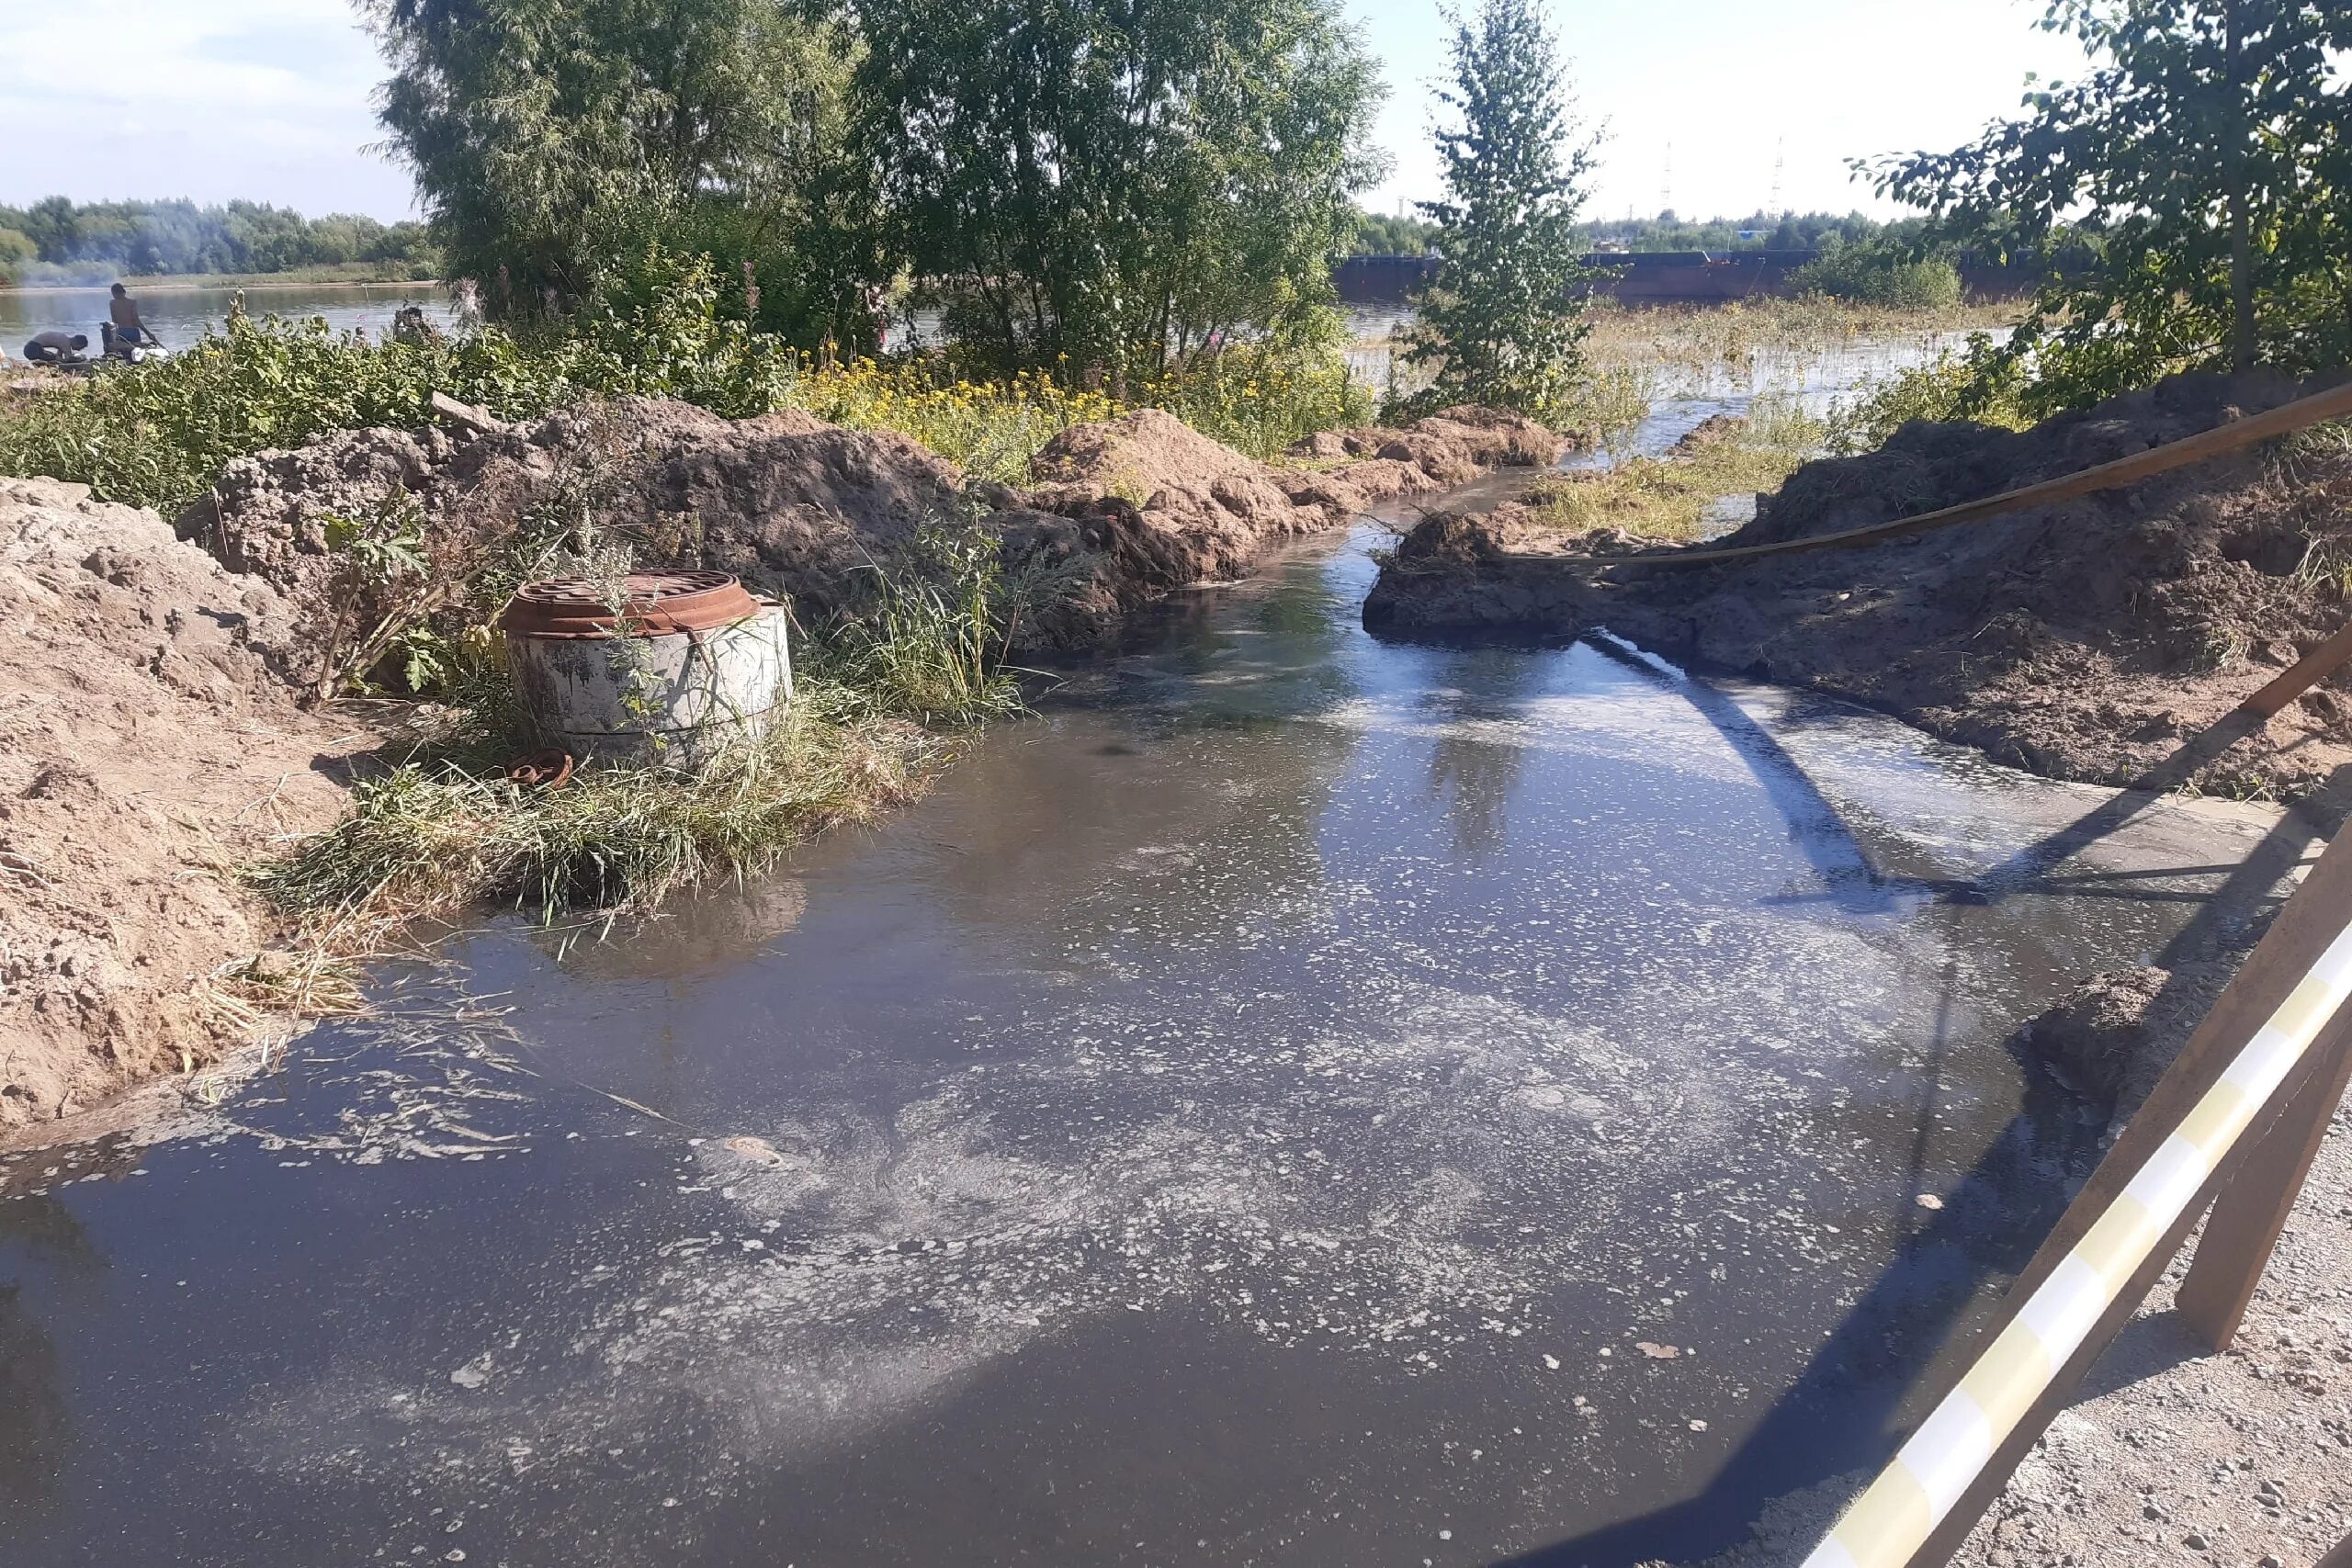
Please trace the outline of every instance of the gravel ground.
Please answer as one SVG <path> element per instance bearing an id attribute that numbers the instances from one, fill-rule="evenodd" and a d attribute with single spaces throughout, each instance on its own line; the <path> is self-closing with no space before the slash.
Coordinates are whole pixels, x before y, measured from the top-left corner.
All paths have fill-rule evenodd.
<path id="1" fill-rule="evenodd" d="M 2188 1254 L 2177 1260 L 2144 1308 L 2091 1371 L 2083 1400 L 2058 1418 L 1953 1561 L 1961 1568 L 2122 1568 L 2164 1563 L 2312 1568 L 2352 1531 L 2352 1111 L 2338 1110 L 2320 1158 L 2233 1349 L 2208 1357 L 2171 1309 Z M 1708 1568 L 1775 1568 L 1800 1563 L 1867 1476 L 1854 1474 L 1781 1500 L 1766 1515 L 1751 1544 L 1713 1561 Z"/>

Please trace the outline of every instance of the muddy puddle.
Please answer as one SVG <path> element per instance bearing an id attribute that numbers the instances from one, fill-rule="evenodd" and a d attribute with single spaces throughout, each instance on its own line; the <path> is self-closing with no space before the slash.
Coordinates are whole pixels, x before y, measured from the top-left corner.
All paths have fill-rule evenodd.
<path id="1" fill-rule="evenodd" d="M 2096 1131 L 2003 1049 L 2013 1028 L 2093 969 L 2157 955 L 2266 831 L 2256 811 L 2164 805 L 2058 865 L 2034 852 L 2107 797 L 2005 773 L 1869 714 L 1766 689 L 1698 683 L 1623 646 L 1444 651 L 1376 644 L 1358 624 L 1376 528 L 1286 555 L 1256 581 L 1170 605 L 1044 699 L 1044 717 L 991 732 L 920 808 L 606 941 L 506 922 L 447 940 L 446 967 L 386 970 L 380 1018 L 319 1028 L 277 1066 L 154 1127 L 0 1163 L 0 1562 L 633 1564 L 1632 1562 L 1729 1544 L 1769 1496 L 1884 1455 L 1904 1391 L 1939 1338 L 1979 1320 L 2094 1154 Z"/>

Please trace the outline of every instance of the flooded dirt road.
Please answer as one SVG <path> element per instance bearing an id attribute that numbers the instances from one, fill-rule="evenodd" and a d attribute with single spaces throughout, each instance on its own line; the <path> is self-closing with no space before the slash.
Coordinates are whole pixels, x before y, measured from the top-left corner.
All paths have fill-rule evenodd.
<path id="1" fill-rule="evenodd" d="M 1450 651 L 1379 646 L 1359 629 L 1374 530 L 1287 555 L 1257 581 L 1174 605 L 1046 698 L 1045 717 L 989 733 L 919 809 L 606 942 L 506 922 L 448 942 L 449 970 L 386 972 L 383 1017 L 319 1028 L 274 1069 L 159 1127 L 0 1162 L 0 1562 L 635 1564 L 1628 1562 L 1729 1545 L 1769 1495 L 1883 1455 L 1903 1392 L 1939 1337 L 1978 1318 L 2088 1162 L 2092 1129 L 2002 1048 L 2013 1028 L 2091 970 L 2155 954 L 2264 833 L 2258 812 L 2165 805 L 2054 869 L 2030 852 L 2106 797 L 2004 773 L 1868 714 L 1767 690 L 1701 685 L 1623 647 Z"/>

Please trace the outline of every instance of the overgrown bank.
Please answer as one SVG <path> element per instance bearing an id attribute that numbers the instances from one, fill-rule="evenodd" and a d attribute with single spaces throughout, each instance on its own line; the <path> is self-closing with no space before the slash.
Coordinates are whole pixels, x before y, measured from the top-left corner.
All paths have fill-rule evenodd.
<path id="1" fill-rule="evenodd" d="M 1594 570 L 1588 562 L 1642 545 L 1611 529 L 1571 536 L 1530 506 L 1427 520 L 1405 540 L 1366 604 L 1366 622 L 1391 635 L 1577 634 L 1604 627 L 1671 658 L 1857 698 L 2011 764 L 2059 778 L 2120 784 L 2143 776 L 2344 622 L 2352 558 L 2352 448 L 2341 428 L 2328 428 L 2112 492 L 1898 543 L 1702 568 Z M 2289 400 L 2301 389 L 2280 376 L 2186 377 L 2019 433 L 1964 423 L 1912 423 L 1872 455 L 1807 463 L 1726 544 L 1761 544 L 1866 525 L 2078 470 Z M 2352 758 L 2352 689 L 2339 674 L 2271 720 L 2267 730 L 2178 781 L 2211 790 L 2301 795 Z"/>
<path id="2" fill-rule="evenodd" d="M 405 919 L 504 899 L 533 908 L 629 908 L 709 875 L 760 869 L 808 834 L 887 808 L 922 789 L 968 723 L 1015 705 L 1002 661 L 1010 649 L 1083 645 L 1132 605 L 1197 581 L 1240 575 L 1277 539 L 1343 523 L 1374 500 L 1461 482 L 1500 462 L 1552 462 L 1560 439 L 1513 417 L 1458 410 L 1403 430 L 1362 429 L 1321 436 L 1284 467 L 1262 464 L 1152 409 L 1062 430 L 1035 457 L 1019 490 L 976 477 L 901 434 L 849 431 L 795 411 L 738 421 L 673 400 L 617 398 L 530 420 L 358 429 L 232 462 L 179 525 L 53 481 L 10 482 L 0 520 L 15 602 L 0 659 L 8 774 L 0 786 L 0 1126 L 54 1117 L 148 1074 L 187 1068 L 287 1010 L 337 1000 L 341 959 L 375 951 Z M 552 791 L 508 781 L 505 767 L 527 745 L 488 622 L 522 576 L 716 565 L 792 601 L 799 620 L 800 697 L 765 740 L 695 777 L 599 770 Z M 406 693 L 417 685 L 435 701 L 304 706 L 356 689 Z"/>

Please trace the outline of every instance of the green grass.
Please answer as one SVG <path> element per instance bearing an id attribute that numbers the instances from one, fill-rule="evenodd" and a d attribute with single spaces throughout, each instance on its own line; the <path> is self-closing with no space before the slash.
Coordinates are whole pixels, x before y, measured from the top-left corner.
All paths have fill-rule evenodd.
<path id="1" fill-rule="evenodd" d="M 1987 389 L 1962 357 L 1945 353 L 1927 365 L 1913 367 L 1838 401 L 1829 417 L 1825 446 L 1833 455 L 1852 456 L 1878 450 L 1904 424 L 1917 421 L 1946 422 L 1963 419 L 2018 431 L 2034 423 L 2018 400 L 2016 383 Z"/>
<path id="2" fill-rule="evenodd" d="M 877 711 L 861 694 L 810 681 L 759 741 L 733 748 L 697 773 L 654 766 L 585 768 L 559 788 L 523 787 L 503 777 L 508 750 L 471 726 L 472 714 L 461 712 L 412 760 L 356 786 L 347 818 L 253 874 L 255 884 L 299 925 L 302 945 L 325 952 L 370 952 L 399 925 L 500 901 L 548 915 L 582 906 L 613 914 L 645 908 L 710 877 L 753 875 L 814 834 L 844 822 L 865 820 L 917 795 L 948 748 L 942 735 Z"/>
<path id="3" fill-rule="evenodd" d="M 297 975 L 328 974 L 336 956 L 371 952 L 405 922 L 502 900 L 548 917 L 581 906 L 611 914 L 641 909 L 712 876 L 756 874 L 810 836 L 844 821 L 864 820 L 918 794 L 961 732 L 1023 710 L 1020 691 L 1000 661 L 1019 592 L 999 574 L 997 540 L 977 528 L 941 523 L 924 530 L 908 558 L 876 569 L 867 605 L 804 642 L 797 693 L 763 732 L 695 770 L 664 765 L 583 766 L 560 787 L 521 786 L 505 776 L 510 761 L 538 748 L 496 637 L 481 630 L 494 606 L 477 602 L 443 619 L 435 635 L 455 662 L 447 703 L 424 710 L 426 728 L 395 766 L 356 785 L 346 818 L 253 873 L 254 881 L 299 928 Z"/>
<path id="4" fill-rule="evenodd" d="M 1727 497 L 1776 490 L 1799 465 L 1818 452 L 1825 427 L 1792 404 L 1758 402 L 1745 427 L 1719 442 L 1685 454 L 1632 457 L 1598 472 L 1546 478 L 1527 493 L 1536 520 L 1573 534 L 1612 527 L 1644 539 L 1687 541 L 1702 535 L 1709 508 Z"/>

